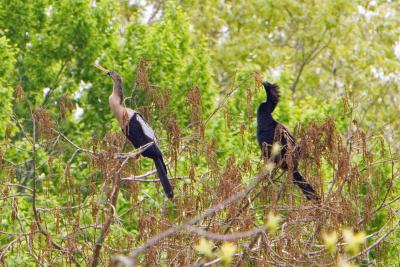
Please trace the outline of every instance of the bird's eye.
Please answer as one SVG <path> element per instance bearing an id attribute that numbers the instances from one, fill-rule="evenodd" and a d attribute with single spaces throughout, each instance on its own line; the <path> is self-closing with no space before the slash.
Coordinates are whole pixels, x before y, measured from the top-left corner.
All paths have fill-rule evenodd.
<path id="1" fill-rule="evenodd" d="M 113 73 L 111 72 L 113 71 L 110 71 L 106 74 L 111 77 Z"/>

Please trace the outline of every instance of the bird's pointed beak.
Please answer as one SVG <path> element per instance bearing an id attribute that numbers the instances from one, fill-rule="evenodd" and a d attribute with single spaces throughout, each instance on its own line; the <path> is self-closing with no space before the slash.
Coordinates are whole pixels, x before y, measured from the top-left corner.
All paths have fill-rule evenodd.
<path id="1" fill-rule="evenodd" d="M 109 70 L 103 67 L 98 64 L 93 65 L 98 69 L 105 74 L 109 75 L 109 77 L 112 72 Z"/>

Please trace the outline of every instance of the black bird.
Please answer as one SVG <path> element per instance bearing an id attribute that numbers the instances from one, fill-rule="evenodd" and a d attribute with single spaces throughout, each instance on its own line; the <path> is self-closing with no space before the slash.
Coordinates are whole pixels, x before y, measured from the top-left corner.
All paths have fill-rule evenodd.
<path id="1" fill-rule="evenodd" d="M 297 186 L 298 185 L 308 200 L 320 200 L 313 188 L 303 177 L 298 171 L 299 148 L 294 138 L 285 126 L 278 122 L 272 117 L 272 113 L 277 105 L 280 97 L 278 85 L 264 81 L 263 84 L 267 97 L 266 102 L 261 103 L 258 108 L 257 115 L 257 138 L 264 157 L 269 159 L 271 156 L 275 164 L 284 170 L 292 171 L 294 182 Z M 278 143 L 282 147 L 279 155 L 272 155 L 272 147 L 274 143 Z"/>
<path id="2" fill-rule="evenodd" d="M 157 171 L 157 175 L 161 182 L 165 193 L 169 199 L 173 200 L 173 190 L 167 176 L 167 169 L 163 160 L 163 156 L 161 151 L 157 144 L 157 139 L 152 129 L 138 112 L 131 109 L 127 108 L 122 105 L 123 99 L 123 89 L 121 76 L 117 73 L 106 69 L 97 65 L 95 66 L 112 78 L 113 84 L 113 91 L 109 98 L 109 104 L 112 111 L 120 124 L 122 130 L 126 136 L 131 142 L 135 148 L 141 147 L 151 142 L 155 142 L 145 149 L 140 155 L 153 159 Z"/>

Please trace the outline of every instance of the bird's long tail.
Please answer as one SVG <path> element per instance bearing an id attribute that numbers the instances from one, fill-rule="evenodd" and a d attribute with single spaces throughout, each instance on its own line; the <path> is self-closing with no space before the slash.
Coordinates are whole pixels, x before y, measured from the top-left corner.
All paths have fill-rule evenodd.
<path id="1" fill-rule="evenodd" d="M 157 157 L 159 158 L 154 159 L 155 167 L 156 165 L 157 175 L 160 180 L 164 190 L 168 198 L 172 200 L 174 195 L 172 187 L 167 176 L 167 170 L 162 158 L 161 157 Z"/>
<path id="2" fill-rule="evenodd" d="M 294 183 L 298 186 L 299 186 L 303 193 L 306 197 L 308 200 L 312 200 L 319 201 L 319 198 L 313 187 L 308 183 L 298 171 L 296 171 L 293 173 Z"/>

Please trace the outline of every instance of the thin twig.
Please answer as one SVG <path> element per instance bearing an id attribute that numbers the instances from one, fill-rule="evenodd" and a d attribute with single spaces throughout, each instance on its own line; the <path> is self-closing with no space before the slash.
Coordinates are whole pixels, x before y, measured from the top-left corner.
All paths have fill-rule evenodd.
<path id="1" fill-rule="evenodd" d="M 152 170 L 144 174 L 136 176 L 132 176 L 124 178 L 121 178 L 122 181 L 134 181 L 138 179 L 143 179 L 150 176 L 155 174 L 157 172 L 155 168 L 154 170 Z"/>
<path id="2" fill-rule="evenodd" d="M 160 182 L 160 180 L 158 179 L 151 179 L 153 180 L 147 179 L 142 179 L 134 177 L 130 177 L 126 178 L 122 178 L 121 181 L 124 182 L 128 183 L 129 182 Z M 175 177 L 173 178 L 169 178 L 169 180 L 183 180 L 187 179 L 190 180 L 190 178 L 188 177 Z"/>
<path id="3" fill-rule="evenodd" d="M 127 157 L 120 165 L 114 176 L 112 187 L 112 191 L 110 197 L 109 204 L 110 206 L 107 212 L 105 222 L 104 222 L 99 236 L 96 240 L 93 250 L 93 253 L 91 261 L 91 266 L 97 266 L 98 264 L 101 249 L 104 241 L 115 216 L 115 208 L 117 203 L 118 195 L 120 187 L 121 173 L 123 167 L 128 161 L 131 157 Z M 135 157 L 139 155 L 154 143 L 151 142 L 141 147 L 132 153 L 130 154 Z"/>
<path id="4" fill-rule="evenodd" d="M 11 195 L 1 198 L 0 200 L 4 200 L 9 198 L 22 197 L 31 197 L 34 195 L 30 194 L 14 194 L 16 195 Z"/>
<path id="5" fill-rule="evenodd" d="M 14 186 L 23 188 L 30 191 L 34 191 L 32 189 L 26 186 L 19 184 L 8 183 L 5 183 L 1 185 L 8 186 Z"/>
<path id="6" fill-rule="evenodd" d="M 77 150 L 85 152 L 85 153 L 94 154 L 94 152 L 86 149 L 84 149 L 80 147 L 74 143 L 67 137 L 64 134 L 53 128 L 51 128 L 54 132 L 58 134 L 65 140 L 77 149 Z"/>
<path id="7" fill-rule="evenodd" d="M 114 175 L 113 183 L 112 188 L 112 192 L 110 196 L 110 200 L 109 203 L 110 207 L 107 212 L 105 222 L 104 222 L 99 236 L 96 240 L 93 250 L 93 254 L 91 262 L 91 266 L 97 266 L 98 264 L 101 249 L 106 236 L 110 226 L 114 218 L 115 208 L 114 208 L 116 204 L 120 186 L 120 173 L 124 164 L 128 161 L 128 159 L 124 159 L 126 160 L 121 164 L 119 169 Z"/>
<path id="8" fill-rule="evenodd" d="M 13 245 L 15 243 L 23 236 L 21 235 L 19 235 L 6 246 L 5 247 L 0 249 L 1 254 L 0 255 L 0 262 L 3 262 L 3 259 L 6 253 Z"/>
<path id="9" fill-rule="evenodd" d="M 215 239 L 225 241 L 235 240 L 252 236 L 256 234 L 262 233 L 265 232 L 265 227 L 258 227 L 248 231 L 244 232 L 238 232 L 227 234 L 223 234 L 213 233 L 206 231 L 194 226 L 189 225 L 185 227 L 187 231 L 196 233 L 197 234 L 210 239 Z"/>

